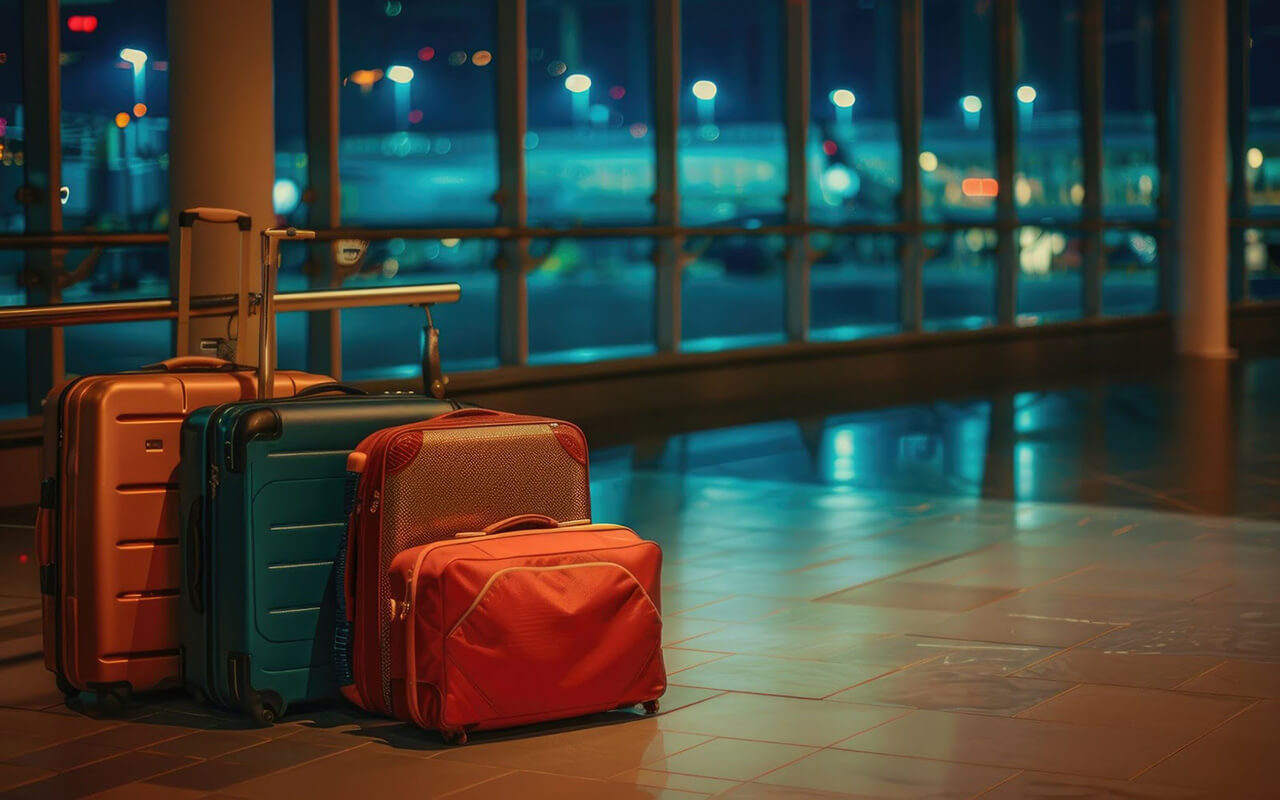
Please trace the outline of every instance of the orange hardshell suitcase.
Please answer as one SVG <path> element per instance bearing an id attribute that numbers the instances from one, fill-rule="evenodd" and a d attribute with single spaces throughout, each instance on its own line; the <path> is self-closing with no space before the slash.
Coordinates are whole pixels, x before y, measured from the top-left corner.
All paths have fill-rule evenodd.
<path id="1" fill-rule="evenodd" d="M 367 437 L 348 458 L 351 511 L 346 537 L 335 562 L 337 612 L 334 662 L 340 688 L 346 697 L 367 710 L 390 714 L 392 707 L 389 667 L 391 658 L 388 567 L 402 550 L 455 536 L 458 531 L 477 530 L 520 514 L 540 514 L 560 523 L 590 521 L 590 501 L 587 445 L 581 430 L 572 424 L 552 419 L 468 407 L 424 422 L 384 429 Z"/>
<path id="2" fill-rule="evenodd" d="M 666 688 L 659 589 L 662 553 L 657 544 L 642 539 L 626 527 L 608 524 L 561 525 L 547 516 L 527 514 L 399 553 L 390 566 L 392 621 L 390 679 L 395 717 L 424 728 L 439 730 L 447 741 L 465 742 L 469 732 L 560 719 L 642 704 L 652 714 Z"/>
<path id="3" fill-rule="evenodd" d="M 35 530 L 42 596 L 45 665 L 55 673 L 59 689 L 70 697 L 81 691 L 95 691 L 104 707 L 118 706 L 124 693 L 178 685 L 180 672 L 177 620 L 180 582 L 178 540 L 178 477 L 180 429 L 185 416 L 196 409 L 258 395 L 254 369 L 213 357 L 181 356 L 130 373 L 84 376 L 57 385 L 47 396 L 44 409 L 41 499 Z M 189 306 L 189 229 L 195 221 L 236 224 L 244 235 L 238 315 L 248 309 L 247 276 L 252 228 L 248 215 L 233 210 L 201 208 L 182 213 L 178 343 L 184 347 Z M 273 376 L 274 395 L 285 396 L 332 378 L 283 370 Z M 264 321 L 270 314 L 269 297 L 262 308 Z"/>

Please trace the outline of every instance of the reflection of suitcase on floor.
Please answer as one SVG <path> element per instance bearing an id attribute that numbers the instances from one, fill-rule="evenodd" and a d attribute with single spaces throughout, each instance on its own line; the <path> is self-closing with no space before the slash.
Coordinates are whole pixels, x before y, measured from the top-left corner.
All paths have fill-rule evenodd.
<path id="1" fill-rule="evenodd" d="M 200 407 L 256 395 L 254 372 L 217 358 L 181 356 L 133 373 L 80 377 L 55 388 L 45 401 L 41 504 L 37 525 L 37 548 L 43 597 L 45 662 L 66 694 L 93 689 L 105 704 L 117 704 L 122 693 L 179 683 L 177 614 L 179 586 L 177 476 L 180 426 L 187 414 Z M 246 238 L 241 256 L 248 259 L 251 226 L 247 214 L 223 209 L 195 209 L 182 213 L 180 278 L 188 278 L 189 230 L 195 221 L 236 223 Z M 330 378 L 298 372 L 279 372 L 274 376 L 274 392 L 283 396 Z M 189 280 L 179 280 L 179 344 L 184 347 L 190 303 Z M 246 265 L 242 265 L 239 313 L 247 312 Z"/>
<path id="2" fill-rule="evenodd" d="M 479 532 L 468 532 L 401 552 L 390 565 L 391 657 L 389 680 L 396 717 L 442 733 L 446 740 L 465 743 L 469 731 L 501 728 L 612 710 L 641 703 L 652 714 L 667 685 L 661 646 L 660 578 L 661 550 L 622 526 L 602 524 L 558 526 L 552 518 L 530 514 L 507 519 Z"/>
<path id="3" fill-rule="evenodd" d="M 343 694 L 367 710 L 391 714 L 390 659 L 390 626 L 388 569 L 394 556 L 406 549 L 453 536 L 457 531 L 478 530 L 516 514 L 542 514 L 559 523 L 590 520 L 587 446 L 580 430 L 571 424 L 549 419 L 477 409 L 462 409 L 427 422 L 382 430 L 365 439 L 348 459 L 348 469 L 358 476 L 344 549 L 339 551 L 336 569 L 340 605 L 335 634 L 335 667 Z"/>
<path id="4" fill-rule="evenodd" d="M 184 425 L 181 476 L 183 595 L 181 606 L 184 681 L 194 693 L 222 706 L 242 709 L 262 725 L 276 720 L 293 703 L 334 698 L 339 693 L 333 675 L 333 560 L 345 527 L 344 493 L 346 456 L 364 437 L 381 428 L 421 421 L 457 408 L 454 402 L 412 395 L 336 396 L 319 392 L 359 392 L 336 384 L 312 387 L 305 397 L 232 403 L 195 412 Z"/>

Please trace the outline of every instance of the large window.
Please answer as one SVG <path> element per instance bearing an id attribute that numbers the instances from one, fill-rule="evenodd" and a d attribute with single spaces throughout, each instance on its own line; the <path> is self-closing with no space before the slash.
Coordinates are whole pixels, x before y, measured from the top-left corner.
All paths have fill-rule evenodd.
<path id="1" fill-rule="evenodd" d="M 494 195 L 498 186 L 496 113 L 496 33 L 494 0 L 471 0 L 465 3 L 349 2 L 340 3 L 340 167 L 343 222 L 354 225 L 487 225 L 496 222 Z"/>
<path id="2" fill-rule="evenodd" d="M 165 0 L 132 0 L 83 6 L 63 3 L 61 112 L 63 208 L 63 228 L 99 231 L 166 231 L 169 219 L 168 196 L 168 62 Z"/>
<path id="3" fill-rule="evenodd" d="M 772 0 L 684 0 L 682 30 L 683 83 L 680 90 L 679 187 L 683 222 L 691 225 L 728 224 L 749 227 L 780 219 L 787 187 L 785 132 L 782 120 L 784 77 L 781 4 Z"/>
<path id="4" fill-rule="evenodd" d="M 1158 61 L 1169 36 L 1164 0 L 1103 0 L 1101 63 L 1081 62 L 1095 42 L 1085 0 L 653 0 L 376 0 L 338 0 L 336 87 L 311 69 L 325 54 L 324 20 L 307 16 L 324 5 L 301 0 L 273 0 L 276 153 L 273 197 L 278 222 L 316 226 L 309 176 L 319 142 L 308 141 L 308 113 L 334 93 L 338 103 L 338 196 L 343 227 L 391 229 L 367 242 L 335 244 L 359 255 L 339 271 L 345 288 L 457 281 L 463 288 L 461 303 L 435 309 L 446 368 L 453 372 L 526 364 L 560 364 L 771 345 L 791 340 L 844 341 L 916 330 L 973 329 L 997 323 L 1047 324 L 1082 316 L 1085 299 L 1098 297 L 1105 316 L 1155 311 L 1168 219 L 1161 218 L 1157 93 L 1170 77 Z M 165 0 L 62 0 L 59 18 L 62 106 L 23 95 L 23 30 L 20 13 L 40 3 L 0 0 L 0 237 L 23 237 L 29 216 L 28 174 L 27 120 L 61 116 L 63 227 L 82 238 L 49 251 L 0 246 L 0 307 L 30 302 L 31 268 L 53 266 L 66 301 L 161 297 L 169 290 L 168 58 Z M 1244 142 L 1250 218 L 1234 222 L 1253 297 L 1280 296 L 1280 92 L 1269 78 L 1280 65 L 1280 5 L 1263 0 L 1233 0 L 1248 8 L 1248 126 Z M 421 310 L 380 308 L 343 311 L 333 340 L 307 336 L 307 314 L 281 317 L 280 363 L 300 367 L 340 346 L 350 380 L 409 378 L 420 370 Z M 127 368 L 165 356 L 168 321 L 68 327 L 64 355 L 69 371 Z M 1101 174 L 1085 175 L 1084 76 L 1103 77 Z M 287 250 L 281 290 L 311 289 L 325 242 Z M 527 124 L 500 112 L 499 71 L 523 80 Z M 0 356 L 22 376 L 36 337 L 0 332 Z M 788 52 L 809 55 L 809 95 L 788 95 Z M 789 148 L 785 119 L 789 103 L 809 103 L 804 147 Z M 790 175 L 804 176 L 808 226 L 786 217 Z M 0 389 L 0 415 L 27 414 L 26 387 L 13 380 Z M 672 124 L 662 65 L 673 45 L 679 57 Z M 499 208 L 525 197 L 528 228 L 499 224 Z M 514 67 L 499 32 L 524 30 L 526 58 Z M 1084 219 L 1084 186 L 1102 182 L 1101 219 Z M 808 292 L 808 330 L 786 315 L 793 292 Z M 997 142 L 1013 145 L 1013 174 L 999 181 Z M 657 218 L 657 202 L 673 190 L 679 195 L 679 218 Z M 997 121 L 997 74 L 1003 74 L 1011 116 Z M 920 83 L 901 81 L 901 67 L 919 63 Z M 996 269 L 999 246 L 1012 256 L 1012 273 Z M 921 179 L 919 196 L 902 182 L 903 169 Z M 807 6 L 809 41 L 793 23 Z M 524 173 L 499 161 L 522 152 Z M 1008 11 L 1012 41 L 996 41 Z M 679 35 L 660 21 L 677 10 Z M 525 24 L 499 16 L 526 8 Z M 996 307 L 1013 290 L 1013 309 Z"/>
<path id="5" fill-rule="evenodd" d="M 530 222 L 536 225 L 644 224 L 653 220 L 654 154 L 652 75 L 652 9 L 646 0 L 573 1 L 563 0 L 535 0 L 528 5 L 528 131 L 525 136 Z"/>
<path id="6" fill-rule="evenodd" d="M 1151 217 L 1155 216 L 1159 185 L 1156 121 L 1154 110 L 1155 77 L 1154 26 L 1154 0 L 1114 0 L 1104 3 L 1104 66 L 1105 72 L 1103 158 L 1103 209 L 1106 216 L 1120 218 Z"/>
<path id="7" fill-rule="evenodd" d="M 901 153 L 897 112 L 897 4 L 888 0 L 869 0 L 853 3 L 842 0 L 813 0 L 812 7 L 811 129 L 807 148 L 810 216 L 814 222 L 891 221 L 899 216 L 897 202 L 901 184 Z"/>
<path id="8" fill-rule="evenodd" d="M 923 101 L 922 150 L 919 156 L 925 218 L 932 221 L 987 221 L 994 218 L 996 201 L 994 89 L 992 79 L 994 35 L 993 3 L 974 0 L 924 0 L 923 6 Z"/>
<path id="9" fill-rule="evenodd" d="M 23 109 L 22 100 L 22 68 L 21 33 L 19 0 L 0 0 L 0 19 L 7 20 L 6 24 L 0 26 L 0 233 L 20 233 L 24 227 L 22 207 L 18 200 L 18 190 L 24 183 Z M 0 275 L 8 282 L 13 259 L 0 251 Z"/>

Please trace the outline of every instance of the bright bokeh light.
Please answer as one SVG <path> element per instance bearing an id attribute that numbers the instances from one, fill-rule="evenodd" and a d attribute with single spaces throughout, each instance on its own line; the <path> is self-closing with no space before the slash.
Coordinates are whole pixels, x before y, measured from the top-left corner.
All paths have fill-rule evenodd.
<path id="1" fill-rule="evenodd" d="M 847 89 L 837 89 L 832 92 L 830 96 L 831 102 L 836 106 L 842 108 L 850 108 L 855 104 L 856 98 L 853 92 Z"/>
<path id="2" fill-rule="evenodd" d="M 998 194 L 998 183 L 995 179 L 989 178 L 967 178 L 962 181 L 962 191 L 965 196 L 974 197 L 996 197 Z"/>
<path id="3" fill-rule="evenodd" d="M 359 86 L 367 88 L 371 86 L 383 77 L 383 72 L 380 70 L 374 70 L 363 69 L 354 71 L 348 79 Z"/>
<path id="4" fill-rule="evenodd" d="M 822 144 L 822 149 L 825 155 L 830 156 L 834 156 L 838 149 L 836 142 L 827 138 Z"/>
<path id="5" fill-rule="evenodd" d="M 715 98 L 718 88 L 714 82 L 707 80 L 699 80 L 692 84 L 692 92 L 696 98 L 700 100 L 709 101 Z"/>
<path id="6" fill-rule="evenodd" d="M 116 114 L 114 120 L 116 126 L 121 129 L 125 128 L 130 122 L 131 117 L 130 117 L 129 113 L 123 111 Z"/>
<path id="7" fill-rule="evenodd" d="M 148 108 L 144 103 L 139 102 L 134 105 L 132 110 L 135 117 L 140 118 L 146 115 Z"/>
<path id="8" fill-rule="evenodd" d="M 638 122 L 633 124 L 629 127 L 629 131 L 632 137 L 638 139 L 642 138 L 646 135 L 648 130 L 647 125 Z"/>
<path id="9" fill-rule="evenodd" d="M 272 192 L 274 212 L 278 214 L 286 215 L 291 213 L 297 208 L 300 198 L 300 192 L 297 182 L 287 178 L 283 178 L 275 181 Z"/>
<path id="10" fill-rule="evenodd" d="M 1034 102 L 1037 96 L 1037 92 L 1033 86 L 1023 84 L 1016 91 L 1017 100 L 1025 104 L 1029 104 Z"/>
<path id="11" fill-rule="evenodd" d="M 922 151 L 919 156 L 919 164 L 922 170 L 926 172 L 933 172 L 937 169 L 939 162 L 936 154 L 930 151 Z"/>
<path id="12" fill-rule="evenodd" d="M 149 58 L 144 51 L 132 48 L 125 48 L 120 51 L 120 58 L 124 61 L 130 63 L 133 67 L 135 71 L 141 71 Z"/>
<path id="13" fill-rule="evenodd" d="M 1255 169 L 1260 168 L 1264 161 L 1264 156 L 1261 150 L 1257 147 L 1253 147 L 1248 149 L 1246 156 L 1248 166 Z"/>
<path id="14" fill-rule="evenodd" d="M 408 119 L 411 124 L 417 124 L 421 122 L 424 116 L 422 111 L 418 109 L 414 109 L 409 112 Z"/>
<path id="15" fill-rule="evenodd" d="M 398 84 L 408 84 L 414 77 L 414 71 L 409 67 L 401 65 L 389 66 L 385 74 L 386 78 Z"/>
<path id="16" fill-rule="evenodd" d="M 977 113 L 982 110 L 983 104 L 980 98 L 975 95 L 967 95 L 962 100 L 962 107 L 966 112 L 973 113 Z"/>
<path id="17" fill-rule="evenodd" d="M 615 85 L 610 88 L 608 93 L 611 98 L 615 100 L 621 100 L 626 94 L 626 88 L 620 85 Z"/>
<path id="18" fill-rule="evenodd" d="M 834 193 L 843 195 L 848 192 L 852 188 L 853 182 L 852 177 L 848 169 L 843 164 L 835 164 L 828 168 L 824 175 L 824 181 L 827 189 Z"/>
<path id="19" fill-rule="evenodd" d="M 472 63 L 477 66 L 485 66 L 492 62 L 492 52 L 485 50 L 479 50 L 472 54 Z"/>
<path id="20" fill-rule="evenodd" d="M 566 89 L 571 92 L 576 94 L 585 92 L 589 90 L 591 86 L 591 80 L 588 76 L 578 73 L 574 73 L 566 77 L 564 84 Z"/>
<path id="21" fill-rule="evenodd" d="M 432 60 L 435 55 L 434 47 L 426 46 L 418 50 L 417 56 L 420 61 L 426 62 Z"/>
<path id="22" fill-rule="evenodd" d="M 74 15 L 67 18 L 67 26 L 70 31 L 82 33 L 92 33 L 98 28 L 98 17 L 91 15 Z"/>

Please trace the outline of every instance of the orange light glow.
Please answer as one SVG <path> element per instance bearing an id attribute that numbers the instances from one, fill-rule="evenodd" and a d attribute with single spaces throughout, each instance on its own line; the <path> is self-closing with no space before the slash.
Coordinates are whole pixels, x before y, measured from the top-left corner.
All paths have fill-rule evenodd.
<path id="1" fill-rule="evenodd" d="M 967 178 L 962 181 L 962 191 L 965 196 L 976 197 L 996 197 L 998 194 L 998 183 L 995 179 L 989 178 Z"/>
<path id="2" fill-rule="evenodd" d="M 148 110 L 147 106 L 143 103 L 138 103 L 133 106 L 133 116 L 140 118 L 145 116 Z"/>
<path id="3" fill-rule="evenodd" d="M 114 119 L 116 126 L 121 129 L 125 128 L 130 122 L 130 115 L 126 112 L 119 112 Z"/>
<path id="4" fill-rule="evenodd" d="M 384 76 L 382 70 L 376 70 L 361 69 L 353 72 L 350 76 L 350 81 L 362 87 L 370 87 Z"/>

